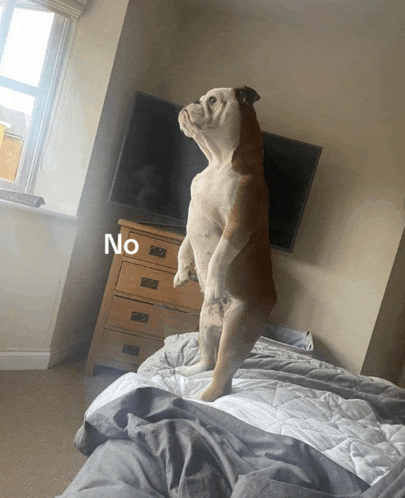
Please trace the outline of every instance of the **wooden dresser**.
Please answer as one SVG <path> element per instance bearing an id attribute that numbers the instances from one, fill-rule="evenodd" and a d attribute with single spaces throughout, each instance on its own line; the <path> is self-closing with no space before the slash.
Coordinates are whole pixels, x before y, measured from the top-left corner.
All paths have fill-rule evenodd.
<path id="1" fill-rule="evenodd" d="M 199 314 L 203 300 L 203 296 L 195 280 L 180 288 L 173 288 L 173 281 L 177 268 L 177 255 L 183 236 L 166 230 L 120 219 L 122 243 L 122 254 L 115 254 L 111 268 L 85 369 L 86 375 L 92 375 L 95 363 L 133 372 L 149 356 L 163 346 L 164 338 L 170 335 L 198 330 Z M 135 247 L 133 241 L 127 244 L 128 253 L 124 252 L 124 243 L 129 239 L 136 240 L 140 247 L 135 254 L 129 254 Z"/>

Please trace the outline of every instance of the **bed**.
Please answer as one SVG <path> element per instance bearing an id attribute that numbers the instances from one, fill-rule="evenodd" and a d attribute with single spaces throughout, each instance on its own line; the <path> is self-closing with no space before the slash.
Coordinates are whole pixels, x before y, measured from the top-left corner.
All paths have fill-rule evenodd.
<path id="1" fill-rule="evenodd" d="M 175 366 L 195 364 L 199 356 L 197 332 L 168 336 L 163 348 L 147 359 L 135 373 L 124 374 L 98 396 L 85 413 L 84 423 L 75 436 L 75 447 L 89 458 L 62 496 L 66 498 L 226 497 L 239 498 L 325 498 L 330 497 L 405 498 L 405 391 L 382 379 L 357 375 L 316 358 L 298 348 L 286 347 L 264 337 L 257 342 L 249 357 L 234 376 L 232 393 L 210 404 L 194 399 L 209 383 L 212 372 L 205 372 L 189 378 L 176 374 Z"/>

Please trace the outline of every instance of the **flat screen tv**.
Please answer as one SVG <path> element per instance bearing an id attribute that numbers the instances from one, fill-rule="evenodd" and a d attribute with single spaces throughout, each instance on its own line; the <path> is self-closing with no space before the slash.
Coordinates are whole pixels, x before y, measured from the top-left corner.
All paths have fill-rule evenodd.
<path id="1" fill-rule="evenodd" d="M 177 119 L 181 106 L 141 92 L 136 92 L 133 112 L 127 129 L 109 197 L 109 201 L 132 208 L 138 214 L 152 214 L 164 219 L 167 224 L 176 224 L 179 230 L 185 232 L 190 194 L 190 187 L 193 177 L 207 166 L 208 162 L 196 143 L 181 132 Z M 292 251 L 308 195 L 322 149 L 321 147 L 279 136 L 271 133 L 263 132 L 264 150 L 264 174 L 269 190 L 269 234 L 272 247 L 288 252 Z"/>

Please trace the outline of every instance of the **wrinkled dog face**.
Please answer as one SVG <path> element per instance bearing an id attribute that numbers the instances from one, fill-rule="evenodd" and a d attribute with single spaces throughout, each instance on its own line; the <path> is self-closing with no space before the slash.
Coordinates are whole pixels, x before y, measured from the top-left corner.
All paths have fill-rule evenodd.
<path id="1" fill-rule="evenodd" d="M 190 104 L 181 110 L 179 116 L 179 121 L 180 127 L 186 136 L 194 138 L 198 144 L 199 143 L 208 139 L 215 139 L 227 143 L 230 141 L 230 145 L 235 147 L 238 142 L 240 129 L 239 116 L 239 107 L 234 88 L 218 88 L 213 89 L 196 101 Z"/>

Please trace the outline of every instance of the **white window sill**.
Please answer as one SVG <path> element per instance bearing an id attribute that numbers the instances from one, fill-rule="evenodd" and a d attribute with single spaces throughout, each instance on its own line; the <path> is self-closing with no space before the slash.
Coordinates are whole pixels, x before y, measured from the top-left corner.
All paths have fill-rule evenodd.
<path id="1" fill-rule="evenodd" d="M 78 217 L 77 216 L 61 212 L 54 210 L 47 209 L 44 205 L 36 208 L 15 202 L 7 201 L 0 198 L 0 209 L 6 208 L 10 208 L 12 210 L 24 211 L 27 212 L 34 213 L 41 216 L 46 216 L 59 218 L 71 221 L 77 221 Z"/>

